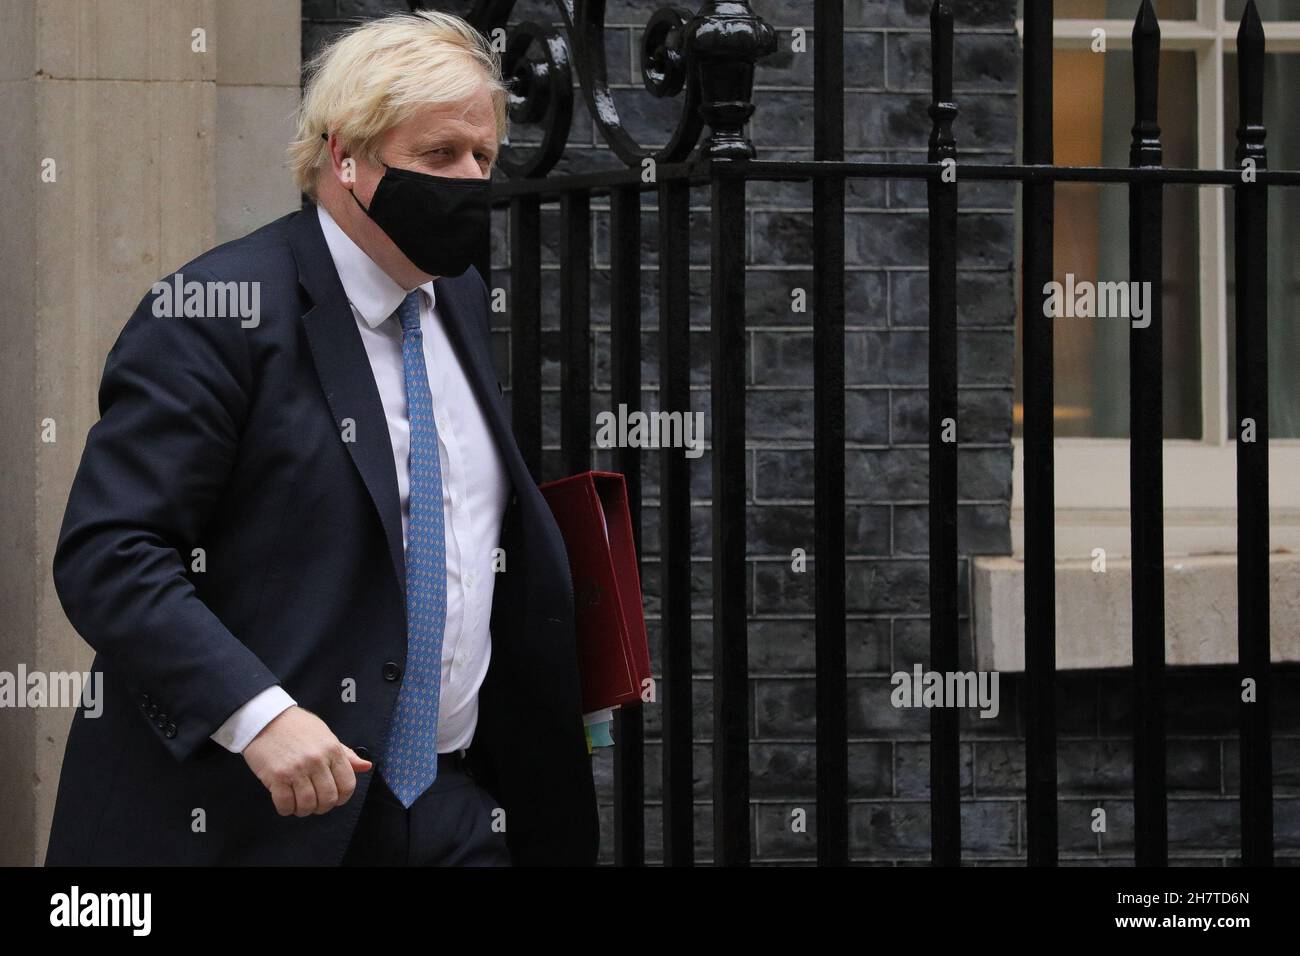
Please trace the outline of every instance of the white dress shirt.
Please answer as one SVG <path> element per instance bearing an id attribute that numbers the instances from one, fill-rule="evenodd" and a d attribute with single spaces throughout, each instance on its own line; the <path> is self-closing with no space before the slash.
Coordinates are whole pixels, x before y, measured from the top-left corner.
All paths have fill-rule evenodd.
<path id="1" fill-rule="evenodd" d="M 493 551 L 498 547 L 503 517 L 511 488 L 505 465 L 467 377 L 448 338 L 437 310 L 433 281 L 422 285 L 420 319 L 426 368 L 437 430 L 442 482 L 447 572 L 447 605 L 442 652 L 441 690 L 436 747 L 440 754 L 469 747 L 477 723 L 479 691 L 490 662 L 490 621 L 494 586 Z M 394 314 L 407 293 L 349 238 L 322 206 L 316 207 L 324 236 L 355 318 L 383 406 L 391 442 L 400 501 L 404 549 L 409 522 L 409 431 L 402 352 L 402 330 Z M 240 753 L 264 726 L 295 702 L 278 684 L 260 693 L 240 707 L 211 737 L 232 752 Z"/>

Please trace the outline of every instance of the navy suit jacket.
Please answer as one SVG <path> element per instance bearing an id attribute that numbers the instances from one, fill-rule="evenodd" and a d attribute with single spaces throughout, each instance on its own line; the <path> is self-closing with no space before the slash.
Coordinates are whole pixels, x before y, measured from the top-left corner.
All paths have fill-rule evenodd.
<path id="1" fill-rule="evenodd" d="M 245 329 L 238 317 L 156 317 L 149 294 L 130 318 L 108 356 L 99 393 L 100 420 L 91 430 L 70 495 L 53 563 L 54 583 L 70 622 L 96 652 L 93 668 L 104 673 L 104 713 L 93 719 L 78 709 L 67 742 L 47 856 L 47 864 L 339 864 L 374 775 L 383 764 L 387 737 L 406 655 L 405 580 L 398 491 L 385 415 L 359 332 L 312 206 L 205 253 L 178 270 L 185 281 L 260 282 L 260 321 Z M 474 268 L 436 283 L 438 310 L 505 460 L 513 488 L 501 531 L 506 569 L 496 575 L 491 621 L 492 652 L 470 755 L 479 778 L 505 810 L 507 841 L 516 864 L 594 864 L 599 831 L 591 764 L 584 735 L 575 645 L 572 587 L 563 539 L 513 437 L 490 354 L 487 286 Z M 243 759 L 208 738 L 240 705 L 276 682 L 326 722 L 339 739 L 376 763 L 346 804 L 322 815 L 282 817 Z M 192 553 L 204 551 L 206 569 L 193 571 Z"/>

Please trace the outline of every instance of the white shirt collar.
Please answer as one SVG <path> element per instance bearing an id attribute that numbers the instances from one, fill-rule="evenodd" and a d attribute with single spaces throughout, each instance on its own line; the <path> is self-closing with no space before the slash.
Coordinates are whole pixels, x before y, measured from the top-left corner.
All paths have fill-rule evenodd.
<path id="1" fill-rule="evenodd" d="M 375 328 L 392 316 L 409 291 L 403 289 L 350 238 L 321 204 L 317 208 L 322 231 L 349 302 L 371 329 Z M 437 301 L 434 286 L 431 280 L 418 287 L 426 292 L 430 306 Z"/>

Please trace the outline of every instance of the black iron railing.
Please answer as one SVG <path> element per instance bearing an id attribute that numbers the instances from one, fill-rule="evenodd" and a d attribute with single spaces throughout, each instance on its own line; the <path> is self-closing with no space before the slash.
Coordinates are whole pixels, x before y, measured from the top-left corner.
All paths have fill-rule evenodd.
<path id="1" fill-rule="evenodd" d="M 1247 183 L 1240 170 L 1165 169 L 1156 117 L 1160 31 L 1150 0 L 1141 0 L 1133 33 L 1135 119 L 1129 168 L 1062 167 L 1053 165 L 1051 3 L 1029 0 L 1024 9 L 1023 165 L 961 163 L 953 133 L 953 2 L 932 5 L 933 126 L 926 163 L 844 161 L 843 4 L 815 4 L 814 157 L 812 161 L 761 161 L 744 134 L 752 103 L 754 63 L 775 49 L 775 35 L 746 2 L 704 2 L 697 12 L 673 5 L 653 11 L 642 37 L 643 77 L 652 96 L 681 98 L 678 124 L 662 148 L 640 146 L 620 121 L 605 71 L 604 0 L 556 1 L 561 30 L 533 22 L 509 25 L 514 0 L 479 0 L 468 19 L 487 36 L 502 36 L 504 72 L 513 82 L 512 120 L 541 128 L 539 145 L 505 147 L 496 203 L 509 208 L 513 425 L 534 475 L 541 470 L 541 204 L 559 201 L 561 214 L 562 457 L 570 470 L 591 466 L 589 200 L 609 195 L 613 405 L 639 406 L 641 193 L 654 190 L 658 200 L 661 409 L 688 409 L 688 199 L 692 185 L 711 189 L 714 731 L 713 790 L 715 863 L 746 864 L 750 856 L 745 484 L 745 213 L 748 181 L 812 181 L 814 210 L 814 395 L 817 827 L 819 863 L 848 863 L 848 762 L 845 635 L 844 217 L 846 180 L 860 177 L 926 180 L 929 206 L 930 610 L 932 667 L 955 672 L 958 646 L 957 449 L 956 225 L 961 181 L 1019 181 L 1023 197 L 1025 594 L 1028 858 L 1033 866 L 1057 861 L 1052 322 L 1037 320 L 1053 275 L 1054 187 L 1057 182 L 1128 183 L 1130 206 L 1130 279 L 1160 287 L 1162 189 L 1175 183 L 1235 188 L 1238 422 L 1253 420 L 1255 441 L 1238 441 L 1239 667 L 1257 685 L 1256 701 L 1240 707 L 1242 860 L 1254 865 L 1272 862 L 1272 774 L 1270 751 L 1266 286 L 1268 189 L 1300 185 L 1300 171 L 1266 171 L 1263 118 L 1264 33 L 1253 0 L 1246 7 L 1238 38 L 1240 117 L 1237 158 L 1259 170 Z M 1149 326 L 1130 331 L 1136 862 L 1167 862 L 1164 701 L 1161 313 L 1157 294 Z M 662 455 L 661 509 L 664 861 L 689 866 L 693 853 L 689 474 L 683 455 Z M 931 728 L 932 860 L 955 865 L 961 856 L 957 710 L 935 708 Z M 620 710 L 616 727 L 616 861 L 631 866 L 645 861 L 642 714 Z M 575 77 L 599 132 L 626 169 L 561 175 L 553 172 L 567 139 Z M 620 449 L 616 466 L 627 475 L 638 544 L 641 535 L 639 450 Z"/>

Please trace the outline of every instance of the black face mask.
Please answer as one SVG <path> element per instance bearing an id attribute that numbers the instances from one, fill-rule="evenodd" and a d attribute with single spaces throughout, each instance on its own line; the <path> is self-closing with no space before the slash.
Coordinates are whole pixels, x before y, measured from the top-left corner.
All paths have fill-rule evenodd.
<path id="1" fill-rule="evenodd" d="M 458 276 L 467 270 L 481 250 L 485 250 L 490 229 L 489 179 L 443 177 L 384 165 L 386 171 L 377 186 L 367 209 L 353 193 L 356 202 L 418 269 L 431 276 Z"/>

